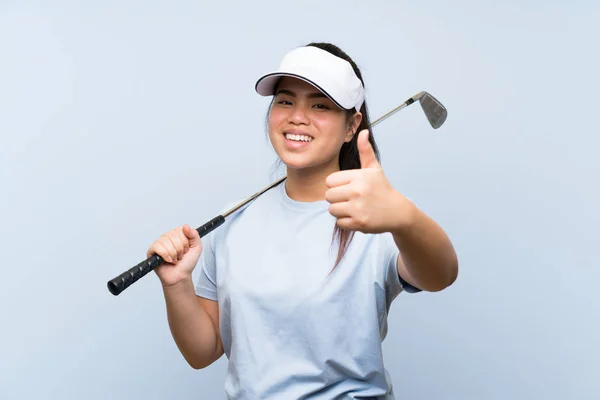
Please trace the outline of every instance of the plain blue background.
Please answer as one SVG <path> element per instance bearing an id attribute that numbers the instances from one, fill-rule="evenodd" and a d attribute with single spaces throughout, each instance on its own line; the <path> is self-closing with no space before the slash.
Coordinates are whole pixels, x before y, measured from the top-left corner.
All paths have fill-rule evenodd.
<path id="1" fill-rule="evenodd" d="M 184 223 L 197 227 L 217 215 L 228 201 L 249 196 L 270 183 L 274 154 L 265 136 L 264 118 L 269 100 L 253 92 L 257 76 L 276 68 L 285 52 L 311 41 L 329 41 L 340 45 L 362 67 L 373 120 L 423 89 L 432 92 L 449 110 L 448 120 L 440 130 L 432 130 L 415 104 L 375 128 L 384 170 L 395 188 L 408 196 L 445 228 L 456 247 L 460 262 L 459 280 L 441 293 L 401 294 L 392 307 L 385 356 L 399 399 L 600 399 L 598 225 L 600 221 L 598 95 L 600 3 L 588 1 L 372 1 L 232 2 L 107 0 L 100 2 L 55 1 L 51 2 L 4 1 L 0 3 L 1 266 L 0 397 L 6 399 L 222 399 L 226 358 L 199 372 L 188 367 L 170 336 L 160 284 L 153 272 L 116 298 L 107 291 L 105 282 L 144 259 L 148 246 L 165 231 Z"/>

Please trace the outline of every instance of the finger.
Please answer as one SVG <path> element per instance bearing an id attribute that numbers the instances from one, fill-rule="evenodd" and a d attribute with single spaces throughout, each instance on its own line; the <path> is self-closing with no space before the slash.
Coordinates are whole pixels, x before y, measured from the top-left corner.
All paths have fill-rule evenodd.
<path id="1" fill-rule="evenodd" d="M 190 248 L 194 248 L 200 246 L 201 244 L 201 239 L 197 230 L 196 229 L 192 229 L 189 225 L 185 224 L 183 230 L 184 235 L 189 239 L 189 242 Z"/>
<path id="2" fill-rule="evenodd" d="M 353 191 L 350 185 L 344 185 L 332 188 L 327 190 L 325 194 L 325 198 L 328 202 L 333 203 L 349 201 L 353 197 Z"/>
<path id="3" fill-rule="evenodd" d="M 152 250 L 151 252 L 156 254 L 160 256 L 165 262 L 169 263 L 173 263 L 170 253 L 167 247 L 162 243 L 161 239 L 159 239 L 153 244 L 151 248 Z"/>
<path id="4" fill-rule="evenodd" d="M 180 228 L 179 231 L 179 237 L 180 237 L 182 241 L 184 246 L 183 253 L 184 255 L 188 253 L 190 247 L 189 240 L 185 235 L 183 232 L 183 228 Z"/>
<path id="5" fill-rule="evenodd" d="M 165 249 L 169 258 L 168 261 L 174 264 L 177 260 L 177 252 L 174 245 L 167 235 L 163 235 L 158 241 Z"/>
<path id="6" fill-rule="evenodd" d="M 357 144 L 361 166 L 361 168 L 375 168 L 379 166 L 374 150 L 369 140 L 369 131 L 366 129 L 360 132 L 357 140 Z"/>
<path id="7" fill-rule="evenodd" d="M 335 172 L 329 175 L 326 179 L 325 184 L 330 188 L 348 184 L 349 183 L 360 175 L 360 170 L 354 169 L 355 170 L 344 170 Z"/>
<path id="8" fill-rule="evenodd" d="M 169 239 L 173 244 L 175 248 L 177 254 L 176 255 L 177 260 L 180 260 L 183 256 L 184 249 L 184 245 L 182 240 L 179 234 L 176 229 L 172 231 L 167 235 Z"/>
<path id="9" fill-rule="evenodd" d="M 351 217 L 350 206 L 348 202 L 341 202 L 337 203 L 334 203 L 329 206 L 329 213 L 333 216 L 337 218 L 340 218 Z"/>
<path id="10" fill-rule="evenodd" d="M 336 223 L 340 228 L 345 229 L 352 230 L 356 230 L 357 227 L 355 221 L 350 217 L 343 217 L 337 219 Z"/>
<path id="11" fill-rule="evenodd" d="M 181 226 L 176 228 L 177 236 L 181 242 L 183 246 L 183 249 L 182 256 L 186 254 L 188 252 L 189 248 L 189 240 L 185 235 L 183 232 L 183 226 Z"/>

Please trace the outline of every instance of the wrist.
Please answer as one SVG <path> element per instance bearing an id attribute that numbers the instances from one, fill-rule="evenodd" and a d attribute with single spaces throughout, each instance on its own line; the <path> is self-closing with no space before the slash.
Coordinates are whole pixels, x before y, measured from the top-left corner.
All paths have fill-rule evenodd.
<path id="1" fill-rule="evenodd" d="M 394 222 L 390 231 L 395 236 L 402 237 L 409 233 L 415 225 L 418 218 L 419 211 L 415 204 L 400 193 L 396 191 L 394 198 L 393 205 L 394 215 L 397 217 L 392 219 Z"/>
<path id="2" fill-rule="evenodd" d="M 168 284 L 161 282 L 164 293 L 177 293 L 193 290 L 194 288 L 192 277 L 193 276 L 189 275 L 177 282 Z"/>

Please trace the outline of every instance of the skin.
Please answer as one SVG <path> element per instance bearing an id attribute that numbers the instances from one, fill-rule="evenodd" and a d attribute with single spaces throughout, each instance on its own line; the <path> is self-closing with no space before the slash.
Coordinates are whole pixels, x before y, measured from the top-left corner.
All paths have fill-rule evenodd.
<path id="1" fill-rule="evenodd" d="M 363 116 L 358 112 L 348 121 L 345 112 L 310 84 L 294 78 L 286 77 L 281 80 L 270 111 L 268 125 L 270 139 L 274 149 L 287 168 L 286 191 L 291 198 L 303 202 L 326 200 L 330 203 L 329 212 L 335 216 L 340 227 L 368 233 L 390 232 L 400 251 L 398 259 L 398 273 L 403 279 L 425 291 L 439 291 L 451 285 L 456 279 L 458 272 L 457 256 L 449 239 L 440 226 L 391 185 L 378 162 L 368 139 L 368 131 L 359 132 L 358 145 L 362 169 L 340 171 L 338 156 L 342 144 L 351 140 Z M 202 251 L 202 244 L 198 232 L 187 224 L 167 232 L 154 242 L 148 250 L 147 257 L 157 252 L 166 262 L 155 270 L 163 287 L 169 324 L 175 342 L 188 363 L 196 369 L 205 368 L 223 355 L 223 349 L 219 332 L 219 314 L 217 302 L 196 296 L 191 275 Z M 307 146 L 293 148 L 286 141 L 285 132 L 305 133 L 314 140 Z"/>
<path id="2" fill-rule="evenodd" d="M 286 189 L 290 197 L 296 200 L 308 202 L 322 200 L 327 189 L 325 181 L 327 176 L 339 169 L 339 151 L 343 143 L 351 140 L 363 116 L 358 111 L 350 122 L 346 121 L 346 113 L 322 93 L 311 85 L 297 78 L 283 77 L 279 83 L 269 115 L 268 127 L 270 140 L 274 149 L 287 168 Z M 304 149 L 292 150 L 286 147 L 284 132 L 301 131 L 313 137 L 313 142 Z"/>

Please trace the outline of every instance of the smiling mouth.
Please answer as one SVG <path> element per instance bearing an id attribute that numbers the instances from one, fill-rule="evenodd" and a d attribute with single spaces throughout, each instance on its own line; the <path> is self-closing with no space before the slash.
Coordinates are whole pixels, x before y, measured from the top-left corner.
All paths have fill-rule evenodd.
<path id="1" fill-rule="evenodd" d="M 310 142 L 314 140 L 315 139 L 311 136 L 303 133 L 296 133 L 284 132 L 284 137 L 288 140 L 298 142 Z"/>

